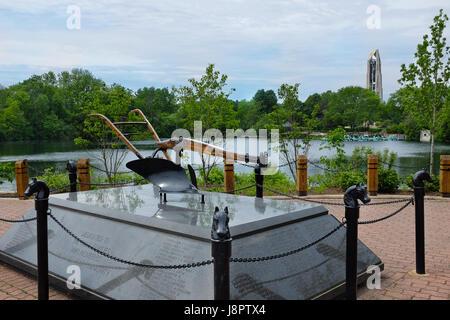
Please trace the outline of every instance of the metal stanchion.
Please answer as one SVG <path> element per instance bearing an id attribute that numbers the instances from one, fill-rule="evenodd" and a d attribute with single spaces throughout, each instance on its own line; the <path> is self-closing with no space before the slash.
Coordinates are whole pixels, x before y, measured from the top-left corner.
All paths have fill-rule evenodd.
<path id="1" fill-rule="evenodd" d="M 46 183 L 34 178 L 25 191 L 25 196 L 30 196 L 35 193 L 37 193 L 35 199 L 35 206 L 37 217 L 37 253 L 38 275 L 38 300 L 48 300 L 49 296 L 48 267 L 48 226 L 47 222 L 48 206 L 49 189 Z"/>
<path id="2" fill-rule="evenodd" d="M 214 300 L 230 300 L 230 260 L 232 248 L 232 239 L 229 230 L 228 221 L 229 223 L 228 210 L 227 206 L 222 212 L 216 206 L 213 218 L 213 222 L 211 232 L 211 244 L 212 256 L 214 260 Z"/>
<path id="3" fill-rule="evenodd" d="M 358 222 L 360 210 L 360 206 L 357 199 L 359 199 L 364 203 L 370 202 L 370 199 L 367 195 L 367 190 L 365 186 L 358 184 L 347 189 L 344 195 L 345 211 L 345 216 L 347 228 L 346 233 L 346 300 L 356 300 L 357 282 L 357 262 L 358 228 Z"/>
<path id="4" fill-rule="evenodd" d="M 70 192 L 77 192 L 77 164 L 73 161 L 68 161 L 66 168 L 68 170 L 69 174 L 70 188 Z"/>
<path id="5" fill-rule="evenodd" d="M 425 188 L 424 181 L 432 182 L 431 176 L 429 174 L 426 170 L 422 170 L 415 173 L 413 177 L 414 194 L 415 216 L 416 250 L 416 274 L 425 274 L 425 241 L 424 228 L 424 204 Z"/>
<path id="6" fill-rule="evenodd" d="M 254 172 L 255 176 L 256 190 L 256 197 L 259 198 L 263 198 L 263 189 L 264 177 L 262 173 L 262 168 L 260 164 L 258 163 L 255 167 Z"/>

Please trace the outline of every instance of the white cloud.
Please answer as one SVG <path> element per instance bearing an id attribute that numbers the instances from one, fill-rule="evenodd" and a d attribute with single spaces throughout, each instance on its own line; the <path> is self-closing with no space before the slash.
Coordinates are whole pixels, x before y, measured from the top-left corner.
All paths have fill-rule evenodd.
<path id="1" fill-rule="evenodd" d="M 230 81 L 277 86 L 283 81 L 302 82 L 306 88 L 317 82 L 317 86 L 333 88 L 346 82 L 365 86 L 365 60 L 372 49 L 380 47 L 383 67 L 390 70 L 400 69 L 398 61 L 383 53 L 392 52 L 402 59 L 415 49 L 418 41 L 431 23 L 438 7 L 444 7 L 447 1 L 357 1 L 347 2 L 294 0 L 290 1 L 270 0 L 202 0 L 184 1 L 174 0 L 160 1 L 136 0 L 132 2 L 103 0 L 94 1 L 16 0 L 12 1 L 0 1 L 0 65 L 28 65 L 32 69 L 58 69 L 74 67 L 96 68 L 111 76 L 117 71 L 117 82 L 123 83 L 124 70 L 129 70 L 128 76 L 147 82 L 169 84 L 179 84 L 185 82 L 189 77 L 201 75 L 207 63 L 216 63 L 218 69 L 230 76 Z M 367 7 L 372 4 L 380 5 L 382 22 L 380 31 L 366 29 Z M 81 10 L 81 30 L 70 30 L 66 29 L 67 5 L 78 5 Z M 9 80 L 0 78 L 2 84 Z"/>

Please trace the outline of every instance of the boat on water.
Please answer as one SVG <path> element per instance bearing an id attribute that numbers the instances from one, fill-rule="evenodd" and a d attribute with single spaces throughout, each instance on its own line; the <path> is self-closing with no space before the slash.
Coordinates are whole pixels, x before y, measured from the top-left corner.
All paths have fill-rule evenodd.
<path id="1" fill-rule="evenodd" d="M 360 142 L 369 142 L 388 141 L 399 141 L 399 138 L 397 137 L 390 137 L 376 136 L 370 137 L 367 135 L 363 135 L 365 136 L 345 136 L 345 141 Z M 325 142 L 329 140 L 326 138 L 323 138 L 319 140 Z"/>

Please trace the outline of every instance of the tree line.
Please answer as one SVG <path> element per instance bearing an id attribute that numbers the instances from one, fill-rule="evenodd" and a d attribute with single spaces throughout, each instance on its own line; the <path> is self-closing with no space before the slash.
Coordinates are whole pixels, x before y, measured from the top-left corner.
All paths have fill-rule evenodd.
<path id="1" fill-rule="evenodd" d="M 127 119 L 129 110 L 139 108 L 144 112 L 161 137 L 170 137 L 173 130 L 180 128 L 193 130 L 193 120 L 203 120 L 203 128 L 216 128 L 222 130 L 229 128 L 253 129 L 267 128 L 269 124 L 279 123 L 295 115 L 284 114 L 288 112 L 295 113 L 296 123 L 301 126 L 305 118 L 315 118 L 313 130 L 327 132 L 337 127 L 342 127 L 349 131 L 368 131 L 405 134 L 408 140 L 418 140 L 421 129 L 427 129 L 426 125 L 410 107 L 414 100 L 416 89 L 407 87 L 398 90 L 392 94 L 386 103 L 380 100 L 376 94 L 370 90 L 355 86 L 344 87 L 338 90 L 312 94 L 304 101 L 298 100 L 298 91 L 286 105 L 283 94 L 288 84 L 281 85 L 277 93 L 272 90 L 259 89 L 251 100 L 231 100 L 230 96 L 234 89 L 226 90 L 227 76 L 214 69 L 212 64 L 206 68 L 204 76 L 200 80 L 188 79 L 188 85 L 177 88 L 163 88 L 145 87 L 134 92 L 127 88 L 118 84 L 108 85 L 87 70 L 75 69 L 57 74 L 51 71 L 40 75 L 34 75 L 20 83 L 0 88 L 0 141 L 57 140 L 70 140 L 83 135 L 87 114 L 101 112 L 121 120 Z M 436 131 L 436 141 L 450 141 L 450 108 L 447 88 L 443 101 L 443 108 L 440 119 L 446 119 Z M 288 103 L 290 110 L 285 109 Z"/>

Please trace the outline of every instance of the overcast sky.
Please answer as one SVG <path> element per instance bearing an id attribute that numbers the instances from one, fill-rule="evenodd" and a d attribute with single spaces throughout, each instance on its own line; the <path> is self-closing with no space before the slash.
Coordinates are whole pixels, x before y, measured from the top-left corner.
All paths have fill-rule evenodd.
<path id="1" fill-rule="evenodd" d="M 214 63 L 219 71 L 229 76 L 229 87 L 236 88 L 233 99 L 250 99 L 259 88 L 276 90 L 282 83 L 300 83 L 300 94 L 302 101 L 312 93 L 333 90 L 350 85 L 365 86 L 367 57 L 373 49 L 380 49 L 385 100 L 399 87 L 400 64 L 411 62 L 417 45 L 441 7 L 450 15 L 450 0 L 333 1 L 275 0 L 158 0 L 110 1 L 0 0 L 0 84 L 7 86 L 23 80 L 34 74 L 40 74 L 50 70 L 58 72 L 76 67 L 86 68 L 108 83 L 118 83 L 134 90 L 145 86 L 168 87 L 186 84 L 188 78 L 201 76 L 208 63 Z"/>

